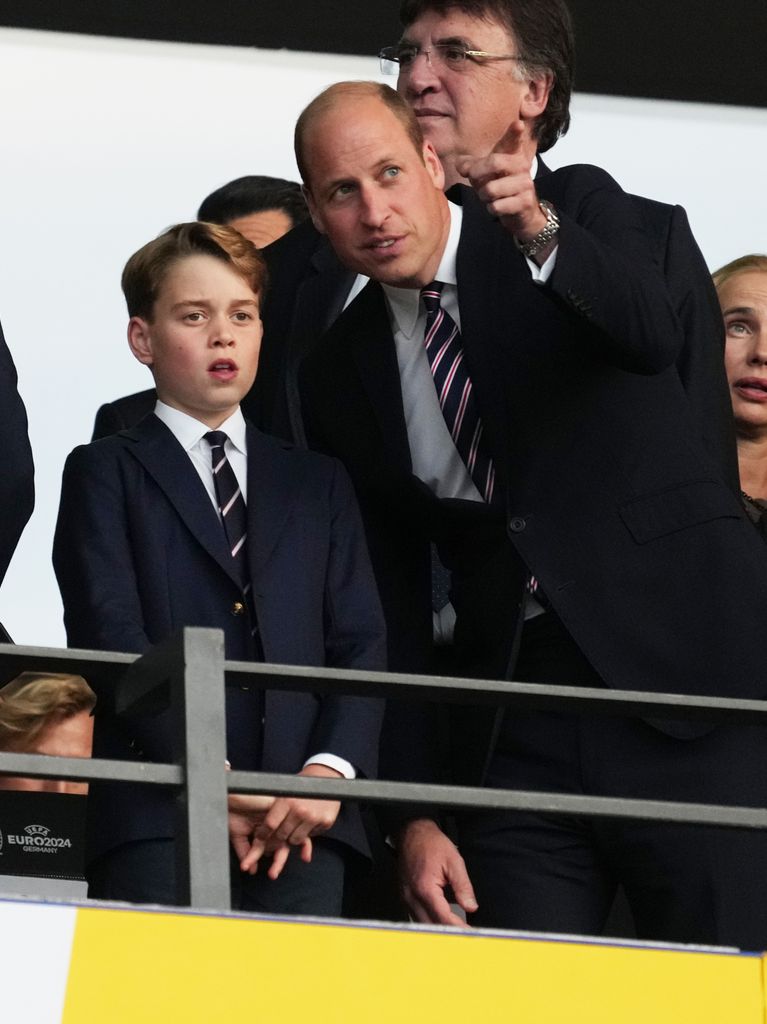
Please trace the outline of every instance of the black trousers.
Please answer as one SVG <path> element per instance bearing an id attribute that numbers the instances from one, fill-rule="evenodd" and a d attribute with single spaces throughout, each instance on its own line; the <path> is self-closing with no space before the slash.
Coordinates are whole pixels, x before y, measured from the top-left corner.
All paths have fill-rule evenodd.
<path id="1" fill-rule="evenodd" d="M 301 861 L 297 850 L 292 852 L 279 878 L 274 881 L 266 876 L 267 864 L 261 864 L 256 875 L 242 874 L 234 855 L 230 859 L 232 909 L 255 913 L 308 916 L 341 916 L 346 854 L 342 845 L 331 839 L 313 839 L 313 859 L 308 865 Z M 173 839 L 152 839 L 126 843 L 110 851 L 93 862 L 87 871 L 90 898 L 95 899 L 176 906 L 180 904 L 176 890 L 174 844 Z"/>
<path id="2" fill-rule="evenodd" d="M 601 934 L 618 884 L 623 884 L 640 939 L 730 945 L 751 950 L 767 949 L 767 887 L 763 886 L 767 856 L 767 834 L 755 831 L 519 813 L 466 814 L 459 822 L 459 845 L 476 890 L 480 910 L 470 919 L 475 925 L 576 934 Z M 767 734 L 758 727 L 720 726 L 696 739 L 675 739 L 641 720 L 547 713 L 507 713 L 490 767 L 487 786 L 584 794 L 767 807 Z M 596 686 L 603 685 L 555 616 L 549 613 L 526 624 L 515 678 L 526 681 Z"/>

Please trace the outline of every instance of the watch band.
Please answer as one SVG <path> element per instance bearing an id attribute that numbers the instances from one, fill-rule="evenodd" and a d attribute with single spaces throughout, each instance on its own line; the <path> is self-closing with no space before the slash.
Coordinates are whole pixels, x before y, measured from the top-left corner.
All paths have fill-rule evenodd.
<path id="1" fill-rule="evenodd" d="M 558 233 L 560 224 L 557 214 L 552 204 L 546 200 L 540 200 L 539 205 L 546 218 L 546 226 L 531 239 L 525 242 L 515 239 L 517 247 L 525 257 L 532 258 L 545 248 Z"/>

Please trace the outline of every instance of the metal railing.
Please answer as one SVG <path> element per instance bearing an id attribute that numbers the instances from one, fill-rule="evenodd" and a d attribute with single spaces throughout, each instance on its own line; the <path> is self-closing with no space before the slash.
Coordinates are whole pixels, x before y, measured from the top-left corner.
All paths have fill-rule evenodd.
<path id="1" fill-rule="evenodd" d="M 22 670 L 74 672 L 83 675 L 98 692 L 112 686 L 117 713 L 129 715 L 171 707 L 174 732 L 169 763 L 70 758 L 0 752 L 0 773 L 90 782 L 95 780 L 165 786 L 176 791 L 177 874 L 180 900 L 195 908 L 225 910 L 230 908 L 227 792 L 260 793 L 382 803 L 433 805 L 449 810 L 482 809 L 521 810 L 592 817 L 633 819 L 751 829 L 767 829 L 767 810 L 758 808 L 359 779 L 334 780 L 265 772 L 225 771 L 225 685 L 246 684 L 254 688 L 369 695 L 382 698 L 542 710 L 563 710 L 593 714 L 767 725 L 767 702 L 760 701 L 534 684 L 225 661 L 222 631 L 187 627 L 181 633 L 141 656 L 85 651 L 0 645 L 0 674 L 4 682 Z"/>

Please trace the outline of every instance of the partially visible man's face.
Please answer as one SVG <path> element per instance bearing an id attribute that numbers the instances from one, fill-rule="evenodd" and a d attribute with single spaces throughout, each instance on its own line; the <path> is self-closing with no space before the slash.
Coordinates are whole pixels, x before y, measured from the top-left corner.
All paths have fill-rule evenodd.
<path id="1" fill-rule="evenodd" d="M 400 72 L 397 88 L 414 110 L 427 140 L 431 142 L 443 162 L 448 187 L 461 179 L 454 166 L 456 159 L 463 156 L 483 157 L 489 154 L 506 132 L 511 122 L 521 119 L 529 124 L 530 137 L 536 119 L 545 108 L 550 88 L 546 80 L 532 82 L 519 79 L 519 63 L 513 60 L 487 60 L 467 58 L 459 69 L 447 67 L 434 52 L 427 57 L 423 52 L 436 44 L 455 43 L 467 48 L 505 56 L 519 55 L 517 42 L 507 29 L 496 20 L 476 18 L 453 7 L 444 14 L 428 10 L 404 31 L 401 42 L 415 46 L 421 51 L 408 68 Z"/>
<path id="2" fill-rule="evenodd" d="M 259 249 L 264 248 L 291 230 L 293 226 L 291 218 L 281 209 L 277 208 L 256 212 L 230 220 L 228 224 L 250 241 Z"/>
<path id="3" fill-rule="evenodd" d="M 381 282 L 400 287 L 419 287 L 433 281 L 449 232 L 449 211 L 442 190 L 445 182 L 441 166 L 430 144 L 425 144 L 423 155 L 416 150 L 404 127 L 391 110 L 375 97 L 340 96 L 331 109 L 317 116 L 305 132 L 304 155 L 309 171 L 309 204 L 316 227 L 327 235 L 339 258 L 347 267 Z"/>

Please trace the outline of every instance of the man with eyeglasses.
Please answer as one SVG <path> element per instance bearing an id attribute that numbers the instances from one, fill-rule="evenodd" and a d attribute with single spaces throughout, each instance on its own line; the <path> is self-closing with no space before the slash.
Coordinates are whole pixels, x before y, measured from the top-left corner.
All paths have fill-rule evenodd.
<path id="1" fill-rule="evenodd" d="M 539 155 L 549 150 L 568 129 L 574 62 L 573 36 L 566 4 L 561 0 L 403 0 L 399 11 L 404 33 L 398 45 L 380 50 L 381 72 L 398 76 L 397 89 L 415 110 L 425 136 L 434 145 L 445 168 L 447 188 L 457 183 L 472 183 L 469 157 L 483 157 L 496 148 L 511 122 L 509 98 L 519 77 L 535 67 L 546 68 L 553 77 L 545 108 L 531 127 Z M 675 364 L 696 428 L 718 470 L 736 494 L 739 489 L 734 440 L 726 384 L 721 369 L 724 342 L 708 268 L 690 230 L 685 209 L 634 196 L 640 227 L 651 245 L 653 257 L 663 276 L 684 332 L 684 343 Z M 505 195 L 502 172 L 503 160 L 498 156 L 493 167 L 493 196 L 496 202 Z M 540 160 L 531 172 L 537 181 L 549 172 Z"/>
<path id="2" fill-rule="evenodd" d="M 383 48 L 379 54 L 382 73 L 398 76 L 397 89 L 414 110 L 426 139 L 432 143 L 444 166 L 446 190 L 457 183 L 477 184 L 499 213 L 514 200 L 505 190 L 514 183 L 503 174 L 504 154 L 495 152 L 491 168 L 481 161 L 496 149 L 516 118 L 515 94 L 522 78 L 533 80 L 529 72 L 543 68 L 550 80 L 542 99 L 542 109 L 521 111 L 521 119 L 531 144 L 530 179 L 544 180 L 549 171 L 540 158 L 568 129 L 574 61 L 573 31 L 565 2 L 558 0 L 403 0 L 399 11 L 404 33 L 398 45 Z M 685 337 L 675 364 L 697 432 L 717 469 L 736 494 L 739 490 L 732 420 L 722 362 L 724 341 L 718 304 L 706 263 L 693 237 L 684 208 L 633 196 L 639 227 L 663 276 Z M 300 441 L 304 440 L 295 376 L 302 358 L 347 303 L 354 278 L 342 268 L 308 225 L 267 251 L 274 287 L 264 309 L 266 331 L 256 389 L 246 401 L 246 412 L 275 432 Z M 532 226 L 553 234 L 555 211 L 536 210 Z"/>

